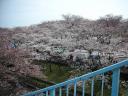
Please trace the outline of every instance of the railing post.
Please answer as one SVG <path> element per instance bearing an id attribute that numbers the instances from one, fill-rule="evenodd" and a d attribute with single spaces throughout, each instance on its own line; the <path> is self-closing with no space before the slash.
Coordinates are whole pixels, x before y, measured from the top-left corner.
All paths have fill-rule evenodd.
<path id="1" fill-rule="evenodd" d="M 113 70 L 112 81 L 112 91 L 111 96 L 118 96 L 119 94 L 119 89 L 120 75 L 120 69 L 115 69 Z"/>
<path id="2" fill-rule="evenodd" d="M 92 78 L 91 85 L 91 96 L 94 96 L 94 78 Z"/>
<path id="3" fill-rule="evenodd" d="M 75 80 L 74 89 L 74 95 L 72 96 L 76 96 L 76 92 L 77 82 Z"/>
<path id="4" fill-rule="evenodd" d="M 55 96 L 55 89 L 51 90 L 50 91 L 50 96 Z"/>
<path id="5" fill-rule="evenodd" d="M 62 90 L 60 86 L 59 91 L 59 96 L 62 96 Z"/>
<path id="6" fill-rule="evenodd" d="M 101 88 L 101 96 L 103 96 L 104 92 L 104 81 L 105 77 L 103 72 L 102 77 L 102 81 L 101 85 L 102 83 Z"/>

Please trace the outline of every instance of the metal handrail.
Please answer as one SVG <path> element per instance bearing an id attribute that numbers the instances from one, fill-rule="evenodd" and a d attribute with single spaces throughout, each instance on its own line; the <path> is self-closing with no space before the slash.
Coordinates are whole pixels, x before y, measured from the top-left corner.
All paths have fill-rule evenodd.
<path id="1" fill-rule="evenodd" d="M 77 87 L 76 89 L 77 83 L 78 81 L 82 81 L 83 83 L 82 89 L 82 93 L 83 95 L 81 96 L 85 96 L 85 87 L 84 89 L 85 85 L 85 81 L 89 80 L 91 78 L 93 78 L 97 76 L 97 75 L 101 75 L 105 76 L 103 74 L 107 72 L 112 72 L 112 87 L 111 96 L 118 96 L 119 92 L 119 88 L 120 74 L 120 68 L 127 65 L 128 67 L 128 60 L 125 60 L 120 62 L 109 66 L 98 70 L 84 75 L 77 77 L 76 77 L 73 79 L 68 80 L 64 82 L 42 89 L 36 91 L 30 92 L 22 96 L 40 96 L 40 94 L 45 94 L 42 96 L 62 96 L 62 87 L 66 87 L 66 93 L 67 95 L 65 96 L 70 96 L 68 95 L 69 91 L 68 93 L 69 89 L 68 91 L 69 87 L 69 85 L 73 84 L 74 86 L 74 95 L 72 96 L 76 96 L 77 94 L 76 95 L 77 91 Z M 92 83 L 91 96 L 94 96 L 94 88 L 93 90 L 94 84 L 94 80 L 92 79 Z M 103 86 L 104 82 L 102 79 L 102 86 L 101 91 L 102 89 L 101 96 L 103 96 Z M 59 93 L 61 95 L 56 95 L 56 89 L 59 88 L 60 88 Z"/>

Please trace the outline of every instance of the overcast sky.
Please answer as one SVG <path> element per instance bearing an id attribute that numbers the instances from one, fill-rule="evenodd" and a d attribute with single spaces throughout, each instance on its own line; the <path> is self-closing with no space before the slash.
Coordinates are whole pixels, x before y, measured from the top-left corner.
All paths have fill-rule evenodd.
<path id="1" fill-rule="evenodd" d="M 51 20 L 55 20 L 62 19 L 62 14 L 70 14 L 79 15 L 85 18 L 90 19 L 96 19 L 107 14 L 121 15 L 125 18 L 128 18 L 128 0 L 0 0 L 0 27 L 9 27 L 24 26 L 33 24 L 37 24 L 44 21 Z"/>

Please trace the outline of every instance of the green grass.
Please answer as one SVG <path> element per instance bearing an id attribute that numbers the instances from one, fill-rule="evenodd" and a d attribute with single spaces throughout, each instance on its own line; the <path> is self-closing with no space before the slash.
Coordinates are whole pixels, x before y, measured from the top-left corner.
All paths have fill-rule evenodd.
<path id="1" fill-rule="evenodd" d="M 52 71 L 50 73 L 49 64 L 47 64 L 45 65 L 46 69 L 44 72 L 45 75 L 47 76 L 48 80 L 52 81 L 56 83 L 62 82 L 68 79 L 70 76 L 71 75 L 70 72 L 72 69 L 68 67 L 62 66 L 58 67 L 60 66 L 53 64 L 51 66 Z"/>

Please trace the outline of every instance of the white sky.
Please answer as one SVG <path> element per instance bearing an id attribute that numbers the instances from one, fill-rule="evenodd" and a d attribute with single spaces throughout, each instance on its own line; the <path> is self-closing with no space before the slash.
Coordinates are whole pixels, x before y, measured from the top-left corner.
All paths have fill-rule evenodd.
<path id="1" fill-rule="evenodd" d="M 65 14 L 70 14 L 79 15 L 85 18 L 90 19 L 97 19 L 101 16 L 103 16 L 107 14 L 121 15 L 125 18 L 128 18 L 128 0 L 0 0 L 0 27 L 9 27 L 22 26 L 34 24 L 49 20 L 53 20 L 62 19 L 62 15 Z"/>

